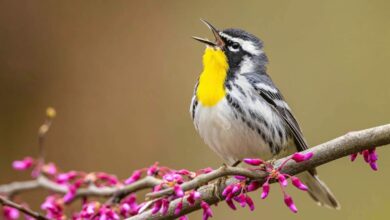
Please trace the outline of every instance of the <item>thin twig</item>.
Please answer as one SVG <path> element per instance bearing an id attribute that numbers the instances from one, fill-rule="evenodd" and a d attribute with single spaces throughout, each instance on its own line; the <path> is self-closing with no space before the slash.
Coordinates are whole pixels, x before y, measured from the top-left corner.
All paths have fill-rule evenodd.
<path id="1" fill-rule="evenodd" d="M 161 183 L 161 180 L 153 177 L 148 176 L 134 183 L 120 187 L 97 187 L 92 185 L 87 188 L 82 188 L 77 191 L 74 199 L 84 197 L 90 196 L 99 197 L 114 197 L 111 199 L 116 200 L 115 196 L 116 197 L 122 198 L 131 193 L 139 191 L 145 189 L 151 188 Z M 66 186 L 58 184 L 52 181 L 43 175 L 34 180 L 19 182 L 15 182 L 8 184 L 0 185 L 0 194 L 4 194 L 10 197 L 22 192 L 27 191 L 33 190 L 41 188 L 54 192 L 62 194 L 66 194 L 68 192 L 68 188 Z"/>
<path id="2" fill-rule="evenodd" d="M 0 203 L 2 206 L 6 206 L 14 208 L 24 213 L 25 214 L 30 216 L 38 220 L 50 220 L 50 219 L 44 216 L 39 213 L 32 210 L 28 208 L 16 203 L 12 201 L 7 199 L 6 197 L 2 196 L 0 196 Z"/>

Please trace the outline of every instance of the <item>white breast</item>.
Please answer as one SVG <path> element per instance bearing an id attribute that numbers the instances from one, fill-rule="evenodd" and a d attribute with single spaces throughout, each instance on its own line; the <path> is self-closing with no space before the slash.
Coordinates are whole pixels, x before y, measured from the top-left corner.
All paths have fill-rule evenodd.
<path id="1" fill-rule="evenodd" d="M 200 102 L 196 107 L 194 113 L 194 124 L 198 132 L 208 146 L 230 164 L 235 162 L 244 158 L 260 158 L 264 160 L 268 160 L 274 157 L 266 140 L 254 129 L 249 127 L 243 120 L 241 115 L 237 114 L 225 98 L 214 106 L 210 107 L 204 107 Z M 248 95 L 244 96 L 239 91 L 235 91 L 235 87 L 229 94 L 238 101 L 239 99 L 246 116 L 246 120 L 253 124 L 255 128 L 259 128 L 263 134 L 267 136 L 269 140 L 278 145 L 283 147 L 281 154 L 285 154 L 286 147 L 291 140 L 288 140 L 277 137 L 272 137 L 272 133 L 277 133 L 276 130 L 280 129 L 284 135 L 287 132 L 281 118 L 275 113 L 267 103 L 259 97 L 255 98 L 251 95 L 254 91 L 244 91 Z M 249 111 L 255 112 L 256 114 L 260 115 L 267 121 L 268 127 L 258 121 L 252 119 L 249 115 Z M 249 85 L 241 84 L 241 88 L 245 90 L 250 89 Z"/>
<path id="2" fill-rule="evenodd" d="M 258 157 L 267 159 L 273 157 L 268 146 L 261 137 L 261 136 L 244 124 L 239 118 L 235 118 L 234 113 L 228 105 L 226 99 L 224 99 L 214 107 L 204 107 L 199 104 L 196 111 L 194 123 L 200 135 L 208 146 L 220 156 L 231 164 L 240 159 L 251 157 Z"/>

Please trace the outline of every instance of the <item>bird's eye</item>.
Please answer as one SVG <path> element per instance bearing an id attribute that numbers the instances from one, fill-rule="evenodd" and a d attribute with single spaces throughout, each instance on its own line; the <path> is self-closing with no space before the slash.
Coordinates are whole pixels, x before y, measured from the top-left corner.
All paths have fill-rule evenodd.
<path id="1" fill-rule="evenodd" d="M 231 47 L 236 50 L 237 49 L 239 49 L 240 45 L 238 43 L 234 42 L 235 43 L 232 43 Z"/>
<path id="2" fill-rule="evenodd" d="M 230 51 L 234 52 L 238 52 L 240 47 L 240 45 L 238 43 L 234 42 L 232 43 L 228 46 L 228 47 Z"/>

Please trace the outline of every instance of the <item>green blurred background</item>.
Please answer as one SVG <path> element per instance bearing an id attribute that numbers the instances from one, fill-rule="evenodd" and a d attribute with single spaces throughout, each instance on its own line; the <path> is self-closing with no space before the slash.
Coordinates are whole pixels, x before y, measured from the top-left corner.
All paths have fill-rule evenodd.
<path id="1" fill-rule="evenodd" d="M 201 70 L 201 58 L 204 46 L 190 39 L 192 35 L 211 37 L 210 31 L 198 20 L 203 17 L 220 28 L 239 27 L 260 37 L 265 43 L 265 49 L 270 59 L 269 72 L 286 97 L 300 122 L 309 143 L 315 145 L 350 131 L 389 123 L 390 95 L 390 13 L 390 1 L 331 1 L 143 1 L 3 1 L 0 5 L 0 183 L 28 179 L 28 174 L 13 172 L 10 165 L 13 160 L 37 153 L 36 132 L 44 117 L 44 111 L 47 106 L 56 107 L 58 115 L 47 139 L 47 157 L 65 170 L 106 171 L 125 179 L 135 168 L 147 166 L 156 161 L 174 168 L 198 169 L 209 166 L 217 167 L 223 162 L 207 148 L 194 130 L 188 111 L 194 83 Z M 214 211 L 217 219 L 389 219 L 390 213 L 390 160 L 390 149 L 380 148 L 379 172 L 374 172 L 360 159 L 353 164 L 345 158 L 318 168 L 322 177 L 332 189 L 342 205 L 342 209 L 337 211 L 320 208 L 305 195 L 289 186 L 289 192 L 293 195 L 300 212 L 296 216 L 283 205 L 281 192 L 275 187 L 266 201 L 261 201 L 258 193 L 253 194 L 257 208 L 253 213 L 245 209 L 234 212 L 221 203 Z M 36 204 L 42 199 L 42 192 L 29 192 L 22 197 Z M 190 219 L 201 219 L 197 212 Z"/>

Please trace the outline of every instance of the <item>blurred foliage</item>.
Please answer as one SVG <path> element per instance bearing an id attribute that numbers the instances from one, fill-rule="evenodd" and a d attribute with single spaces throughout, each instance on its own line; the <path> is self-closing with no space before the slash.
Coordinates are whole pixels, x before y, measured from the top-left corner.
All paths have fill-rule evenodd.
<path id="1" fill-rule="evenodd" d="M 37 154 L 36 132 L 44 117 L 44 111 L 47 106 L 55 107 L 58 114 L 47 140 L 48 160 L 55 161 L 66 170 L 102 170 L 118 174 L 122 178 L 128 177 L 133 169 L 149 165 L 158 160 L 162 164 L 176 168 L 198 169 L 209 166 L 217 167 L 223 162 L 205 146 L 194 130 L 188 111 L 194 83 L 201 70 L 202 45 L 191 40 L 192 35 L 211 37 L 206 27 L 198 21 L 201 17 L 221 28 L 238 27 L 247 30 L 263 39 L 270 59 L 269 72 L 288 100 L 303 128 L 309 143 L 315 145 L 349 131 L 389 123 L 390 95 L 390 68 L 388 64 L 390 57 L 390 3 L 386 1 L 353 0 L 341 1 L 220 1 L 61 1 L 0 1 L 0 156 L 0 183 L 25 179 L 26 175 L 11 171 L 11 160 Z M 389 219 L 390 176 L 386 174 L 390 166 L 385 158 L 390 156 L 390 150 L 382 147 L 379 151 L 379 173 L 374 173 L 363 163 L 350 163 L 346 158 L 319 168 L 321 176 L 334 191 L 342 205 L 340 212 L 317 207 L 308 196 L 292 192 L 300 212 L 296 216 L 286 209 L 277 190 L 271 191 L 271 199 L 262 202 L 256 195 L 256 210 L 252 213 L 247 210 L 232 212 L 223 203 L 215 211 L 215 219 L 257 219 L 261 218 L 286 219 Z M 31 201 L 40 201 L 41 192 L 32 192 L 23 197 Z M 199 214 L 194 214 L 191 219 L 200 219 Z"/>

